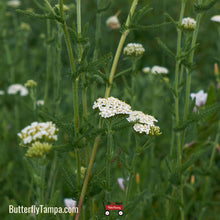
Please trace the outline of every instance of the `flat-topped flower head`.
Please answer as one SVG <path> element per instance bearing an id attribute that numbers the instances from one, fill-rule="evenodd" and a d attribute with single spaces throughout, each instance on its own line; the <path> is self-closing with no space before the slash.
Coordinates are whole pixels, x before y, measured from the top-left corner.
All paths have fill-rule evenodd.
<path id="1" fill-rule="evenodd" d="M 190 30 L 194 30 L 196 25 L 196 23 L 195 19 L 188 17 L 187 18 L 183 18 L 182 21 L 182 27 L 185 29 Z"/>
<path id="2" fill-rule="evenodd" d="M 20 84 L 13 84 L 9 86 L 7 92 L 9 95 L 14 95 L 18 93 L 20 93 L 21 96 L 26 96 L 28 95 L 28 91 L 27 88 Z"/>
<path id="3" fill-rule="evenodd" d="M 7 5 L 15 8 L 19 7 L 21 3 L 19 0 L 9 0 L 7 3 Z"/>
<path id="4" fill-rule="evenodd" d="M 158 120 L 153 117 L 153 116 L 142 113 L 144 112 L 138 111 L 131 111 L 128 118 L 126 119 L 130 122 L 131 122 L 135 123 L 133 127 L 133 129 L 137 132 L 141 134 L 144 133 L 151 136 L 155 135 L 159 135 L 161 134 L 160 129 L 159 127 L 154 125 L 155 122 L 158 122 Z"/>
<path id="5" fill-rule="evenodd" d="M 51 122 L 43 122 L 41 123 L 37 122 L 33 122 L 32 124 L 24 128 L 18 135 L 19 136 L 21 140 L 21 144 L 24 146 L 28 146 L 37 141 L 49 141 L 47 142 L 53 141 L 57 141 L 58 137 L 57 139 L 58 128 L 56 128 L 55 124 L 54 124 Z"/>
<path id="6" fill-rule="evenodd" d="M 44 142 L 45 143 L 38 142 L 34 142 L 31 147 L 29 147 L 25 156 L 28 157 L 42 157 L 51 150 L 52 146 L 51 144 Z"/>
<path id="7" fill-rule="evenodd" d="M 118 99 L 113 97 L 108 97 L 110 98 L 98 98 L 97 101 L 94 102 L 93 109 L 94 109 L 98 108 L 100 112 L 99 115 L 104 118 L 109 118 L 114 116 L 117 115 L 129 114 L 131 110 L 131 106 L 124 102 Z"/>
<path id="8" fill-rule="evenodd" d="M 205 91 L 203 90 L 201 90 L 197 93 L 191 93 L 190 95 L 193 101 L 193 99 L 196 99 L 196 103 L 195 101 L 196 106 L 201 107 L 205 105 L 207 100 L 208 94 L 203 92 Z"/>
<path id="9" fill-rule="evenodd" d="M 138 57 L 142 56 L 145 51 L 145 49 L 144 49 L 142 44 L 136 43 L 129 43 L 124 49 L 123 54 L 124 52 L 124 55 L 136 57 Z"/>
<path id="10" fill-rule="evenodd" d="M 169 72 L 169 70 L 165 67 L 160 66 L 156 65 L 152 67 L 151 72 L 154 74 L 168 74 Z"/>
<path id="11" fill-rule="evenodd" d="M 217 22 L 220 23 L 220 15 L 216 15 L 212 17 L 211 16 L 211 21 Z"/>
<path id="12" fill-rule="evenodd" d="M 149 73 L 151 70 L 151 68 L 149 67 L 144 67 L 142 70 L 143 73 Z"/>

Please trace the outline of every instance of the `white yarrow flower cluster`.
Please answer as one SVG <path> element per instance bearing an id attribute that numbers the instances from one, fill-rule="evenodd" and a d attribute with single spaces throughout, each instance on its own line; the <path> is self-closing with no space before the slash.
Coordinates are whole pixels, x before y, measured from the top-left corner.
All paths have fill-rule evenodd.
<path id="1" fill-rule="evenodd" d="M 195 19 L 188 17 L 187 18 L 183 18 L 182 21 L 182 27 L 184 27 L 186 29 L 190 30 L 194 30 L 196 25 L 196 23 Z"/>
<path id="2" fill-rule="evenodd" d="M 125 114 L 130 116 L 126 119 L 131 123 L 135 123 L 133 127 L 136 132 L 149 134 L 150 135 L 159 135 L 161 134 L 160 129 L 159 127 L 154 125 L 154 122 L 158 122 L 153 116 L 144 114 L 143 112 L 139 111 L 133 111 L 131 110 L 131 106 L 124 102 L 119 100 L 119 99 L 112 97 L 108 97 L 110 98 L 102 98 L 96 99 L 98 100 L 94 102 L 93 109 L 94 109 L 98 108 L 100 112 L 99 115 L 104 118 L 109 118 L 118 115 Z"/>
<path id="3" fill-rule="evenodd" d="M 11 0 L 7 2 L 7 5 L 15 8 L 20 6 L 21 2 L 18 0 Z"/>
<path id="4" fill-rule="evenodd" d="M 216 15 L 212 17 L 211 16 L 211 21 L 217 22 L 220 23 L 220 15 Z"/>
<path id="5" fill-rule="evenodd" d="M 136 43 L 129 43 L 124 49 L 123 53 L 125 54 L 123 55 L 132 56 L 139 57 L 139 56 L 143 55 L 143 54 L 145 51 L 145 49 L 144 49 L 142 44 Z"/>
<path id="6" fill-rule="evenodd" d="M 9 95 L 14 95 L 18 93 L 20 93 L 21 96 L 25 96 L 28 95 L 28 89 L 22 85 L 20 84 L 13 84 L 9 86 L 7 92 Z"/>
<path id="7" fill-rule="evenodd" d="M 57 136 L 58 128 L 56 128 L 55 124 L 54 124 L 51 122 L 43 122 L 41 123 L 37 122 L 33 122 L 32 124 L 24 128 L 18 135 L 21 138 L 23 146 L 32 144 L 33 142 L 40 141 L 55 141 L 58 139 Z"/>
<path id="8" fill-rule="evenodd" d="M 154 74 L 168 74 L 169 72 L 169 70 L 165 67 L 160 66 L 156 65 L 152 67 L 151 72 Z"/>
<path id="9" fill-rule="evenodd" d="M 130 122 L 136 122 L 133 127 L 136 132 L 140 133 L 144 133 L 152 135 L 160 135 L 160 129 L 159 127 L 154 125 L 154 122 L 158 122 L 158 120 L 153 117 L 153 116 L 142 113 L 144 112 L 138 111 L 132 111 L 127 119 Z"/>
<path id="10" fill-rule="evenodd" d="M 94 109 L 98 108 L 100 112 L 99 115 L 104 118 L 109 118 L 115 116 L 115 115 L 128 114 L 131 112 L 131 106 L 122 101 L 119 100 L 119 99 L 112 97 L 108 97 L 110 98 L 99 98 L 95 103 L 94 101 L 93 109 Z"/>
<path id="11" fill-rule="evenodd" d="M 197 99 L 196 100 L 195 102 L 196 106 L 200 107 L 204 106 L 207 100 L 208 94 L 203 92 L 205 91 L 203 90 L 201 90 L 197 93 L 191 93 L 190 95 L 193 101 L 193 99 Z"/>

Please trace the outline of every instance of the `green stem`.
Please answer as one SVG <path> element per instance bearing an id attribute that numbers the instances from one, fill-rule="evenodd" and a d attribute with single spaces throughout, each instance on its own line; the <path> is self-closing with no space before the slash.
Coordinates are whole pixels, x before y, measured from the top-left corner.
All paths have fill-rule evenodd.
<path id="1" fill-rule="evenodd" d="M 55 169 L 56 171 L 57 157 L 57 153 L 56 151 L 53 159 L 53 162 L 51 166 L 49 177 L 47 188 L 46 196 L 45 196 L 49 201 L 50 196 L 54 195 L 53 194 L 52 189 L 52 185 L 55 179 L 56 174 Z"/>
<path id="2" fill-rule="evenodd" d="M 75 66 L 75 62 L 70 38 L 67 25 L 64 18 L 63 4 L 63 0 L 61 0 L 59 1 L 60 7 L 60 12 L 61 18 L 63 21 L 62 27 L 64 32 L 65 39 L 68 52 L 70 64 L 71 66 L 72 74 L 75 74 L 76 70 Z M 77 135 L 79 130 L 79 124 L 78 107 L 78 78 L 77 76 L 73 83 L 74 102 L 74 113 L 75 131 L 75 135 Z"/>
<path id="3" fill-rule="evenodd" d="M 127 36 L 129 32 L 129 30 L 125 30 L 127 31 L 124 31 L 120 39 L 118 47 L 116 51 L 116 53 L 113 62 L 109 77 L 109 83 L 106 88 L 105 97 L 105 98 L 109 97 L 113 81 L 117 66 L 118 62 L 122 49 L 123 46 Z M 138 0 L 134 0 L 131 7 L 129 14 L 126 21 L 126 25 L 128 28 L 130 24 L 130 20 L 133 15 L 134 12 L 137 4 L 138 2 Z"/>
<path id="4" fill-rule="evenodd" d="M 134 135 L 136 144 L 135 153 L 133 158 L 132 163 L 130 167 L 129 175 L 128 186 L 126 192 L 125 202 L 125 206 L 127 205 L 130 195 L 132 187 L 133 181 L 135 178 L 135 166 L 137 161 L 138 155 L 137 150 L 139 146 L 136 134 Z"/>
<path id="5" fill-rule="evenodd" d="M 111 201 L 110 190 L 110 180 L 111 168 L 110 164 L 111 165 L 112 146 L 112 134 L 111 127 L 111 123 L 110 121 L 108 125 L 107 140 L 107 152 L 106 159 L 107 157 L 106 162 L 106 180 L 107 184 L 106 189 L 107 187 L 106 194 L 106 201 Z"/>
<path id="6" fill-rule="evenodd" d="M 87 171 L 83 186 L 81 193 L 79 202 L 78 207 L 78 213 L 76 215 L 75 220 L 79 220 L 81 210 L 84 199 L 86 192 L 88 184 L 92 169 L 95 158 L 96 153 L 98 148 L 99 140 L 100 142 L 101 135 L 98 135 L 95 140 L 95 141 L 92 152 L 90 159 L 89 165 Z"/>
<path id="7" fill-rule="evenodd" d="M 15 78 L 15 74 L 14 65 L 12 63 L 12 59 L 11 52 L 9 46 L 5 40 L 4 45 L 4 47 L 5 51 L 7 64 L 10 68 L 10 75 L 9 79 L 10 77 L 10 82 L 11 84 L 14 83 Z M 6 38 L 5 34 L 6 36 L 5 32 L 4 31 L 3 35 L 4 37 Z"/>
<path id="8" fill-rule="evenodd" d="M 47 59 L 46 72 L 46 84 L 45 89 L 44 100 L 45 106 L 47 105 L 48 97 L 48 92 L 50 79 L 51 63 L 51 48 L 50 44 L 47 43 L 47 50 L 46 54 L 47 58 L 45 59 Z M 50 22 L 51 21 L 47 20 L 47 40 L 49 40 L 51 36 L 50 26 Z"/>
<path id="9" fill-rule="evenodd" d="M 80 152 L 78 148 L 76 150 L 77 166 L 77 173 L 78 185 L 80 188 L 81 182 L 81 165 L 80 156 Z"/>
<path id="10" fill-rule="evenodd" d="M 132 61 L 132 68 L 131 83 L 131 96 L 132 94 L 131 100 L 131 104 L 132 108 L 134 108 L 135 98 L 136 98 L 135 95 L 135 87 L 136 77 L 136 73 L 135 69 L 136 71 L 137 60 L 133 60 L 135 61 Z"/>
<path id="11" fill-rule="evenodd" d="M 182 32 L 181 28 L 178 27 L 177 32 L 178 33 L 177 40 L 177 50 L 176 55 L 177 59 L 175 69 L 175 115 L 176 125 L 178 128 L 179 122 L 179 72 L 180 64 L 181 62 L 179 58 L 181 51 Z M 182 160 L 182 154 L 180 137 L 180 133 L 178 131 L 177 136 L 177 144 L 178 148 L 177 153 L 177 159 L 179 167 L 180 172 L 181 172 Z M 181 8 L 179 20 L 179 26 L 180 26 L 184 15 L 185 7 L 186 3 L 185 0 L 182 0 L 181 3 Z M 184 203 L 183 196 L 182 175 L 181 174 L 180 185 L 180 200 L 183 206 Z M 181 220 L 184 220 L 184 210 L 181 205 L 180 210 Z"/>
<path id="12" fill-rule="evenodd" d="M 57 80 L 56 85 L 57 90 L 56 93 L 56 113 L 58 113 L 59 107 L 61 100 L 61 72 L 62 64 L 61 60 L 62 44 L 62 35 L 60 26 L 57 27 L 58 31 L 58 43 L 59 47 L 57 47 L 56 52 L 56 58 L 57 56 L 56 62 L 57 60 L 56 64 L 56 68 L 57 66 L 56 71 L 57 75 L 56 82 Z"/>
<path id="13" fill-rule="evenodd" d="M 191 78 L 191 70 L 190 70 L 187 68 L 186 67 L 187 77 L 186 82 L 187 80 L 186 89 L 185 105 L 184 116 L 184 121 L 186 121 L 188 117 L 189 106 L 190 96 Z M 200 23 L 202 15 L 203 14 L 199 13 L 196 18 L 196 26 L 193 35 L 191 45 L 191 49 L 195 47 L 198 34 Z M 191 64 L 193 63 L 194 55 L 195 50 L 193 49 L 189 56 L 189 63 Z M 186 133 L 186 129 L 183 130 L 182 139 L 182 148 L 184 144 L 185 135 Z"/>
<path id="14" fill-rule="evenodd" d="M 95 38 L 96 40 L 94 53 L 93 58 L 95 61 L 98 58 L 99 46 L 101 39 L 101 20 L 102 14 L 99 12 L 97 12 L 96 17 L 96 31 Z M 100 0 L 97 0 L 97 11 L 99 10 Z"/>

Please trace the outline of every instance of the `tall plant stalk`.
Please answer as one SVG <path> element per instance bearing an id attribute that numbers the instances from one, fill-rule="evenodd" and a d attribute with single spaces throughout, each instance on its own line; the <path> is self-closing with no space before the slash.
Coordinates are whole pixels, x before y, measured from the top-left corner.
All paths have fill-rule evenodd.
<path id="1" fill-rule="evenodd" d="M 51 45 L 48 43 L 47 42 L 46 49 L 47 62 L 46 69 L 46 84 L 45 88 L 44 99 L 45 105 L 47 104 L 48 100 L 48 94 L 50 79 L 51 63 L 51 57 L 52 59 L 51 52 Z M 51 36 L 51 29 L 50 20 L 47 20 L 47 40 L 49 40 Z"/>
<path id="2" fill-rule="evenodd" d="M 105 94 L 105 98 L 109 97 L 113 81 L 117 66 L 120 55 L 125 41 L 127 36 L 129 32 L 129 30 L 125 30 L 127 31 L 124 31 L 120 39 L 119 44 L 116 51 L 116 54 L 115 54 L 112 66 L 109 77 L 109 84 L 107 86 Z M 132 17 L 135 10 L 136 6 L 138 2 L 138 0 L 134 0 L 131 7 L 129 14 L 126 21 L 126 26 L 129 27 L 131 18 Z"/>
<path id="3" fill-rule="evenodd" d="M 178 27 L 177 30 L 177 50 L 176 55 L 177 59 L 175 69 L 175 123 L 177 127 L 179 124 L 180 119 L 179 114 L 179 73 L 180 65 L 181 61 L 179 57 L 181 52 L 181 51 L 182 31 L 180 27 Z M 181 173 L 182 161 L 182 153 L 181 146 L 180 133 L 178 132 L 176 138 L 177 136 L 177 159 L 180 173 Z M 186 0 L 182 0 L 181 3 L 181 8 L 178 26 L 179 26 L 180 26 L 183 18 L 186 4 Z M 182 205 L 184 204 L 183 195 L 183 188 L 182 181 L 182 177 L 181 175 L 180 182 L 180 200 Z M 181 220 L 184 220 L 184 210 L 182 206 L 181 205 L 180 210 Z"/>
<path id="4" fill-rule="evenodd" d="M 106 185 L 107 183 L 106 188 L 107 188 L 106 193 L 106 201 L 111 201 L 110 190 L 110 182 L 111 166 L 110 168 L 111 162 L 112 146 L 113 142 L 112 144 L 112 134 L 111 127 L 111 123 L 110 121 L 108 125 L 107 128 L 108 126 L 107 137 L 107 147 L 106 164 Z"/>
<path id="5" fill-rule="evenodd" d="M 61 20 L 62 18 L 63 23 L 62 26 L 64 33 L 64 35 L 68 52 L 72 73 L 75 74 L 76 71 L 75 62 L 70 38 L 67 25 L 64 17 L 63 2 L 63 0 L 61 0 L 59 1 Z M 79 119 L 78 100 L 78 85 L 79 77 L 77 76 L 74 80 L 72 86 L 74 97 L 74 115 L 75 133 L 75 137 L 77 137 L 79 132 Z M 77 167 L 77 172 L 78 186 L 82 185 L 81 184 L 81 167 L 80 154 L 79 149 L 76 149 Z M 77 0 L 77 28 L 78 34 L 82 35 L 81 34 L 81 1 L 79 0 Z"/>
<path id="6" fill-rule="evenodd" d="M 184 120 L 186 121 L 188 117 L 189 105 L 190 96 L 191 78 L 191 70 L 188 68 L 186 68 L 187 77 L 186 80 L 186 90 L 185 103 L 184 116 Z M 196 42 L 198 34 L 200 23 L 202 15 L 203 14 L 199 13 L 196 18 L 196 26 L 193 35 L 192 39 L 191 46 L 192 51 L 189 56 L 189 63 L 191 64 L 193 63 L 194 55 L 195 50 L 192 48 L 195 48 L 196 44 Z M 183 130 L 183 131 L 181 144 L 183 148 L 185 136 L 186 133 L 186 129 Z"/>

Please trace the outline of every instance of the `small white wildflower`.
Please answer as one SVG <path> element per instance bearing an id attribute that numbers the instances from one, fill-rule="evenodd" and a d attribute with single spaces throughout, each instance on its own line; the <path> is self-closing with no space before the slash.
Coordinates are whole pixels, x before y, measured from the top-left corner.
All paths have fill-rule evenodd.
<path id="1" fill-rule="evenodd" d="M 188 17 L 187 18 L 183 18 L 182 21 L 182 26 L 186 29 L 190 30 L 194 30 L 196 25 L 196 23 L 195 19 Z"/>
<path id="2" fill-rule="evenodd" d="M 190 95 L 193 101 L 194 97 L 196 100 L 195 105 L 196 103 L 196 106 L 200 107 L 204 106 L 207 100 L 208 94 L 203 92 L 205 91 L 203 90 L 201 90 L 197 93 L 191 93 Z"/>
<path id="3" fill-rule="evenodd" d="M 156 65 L 152 67 L 151 72 L 154 74 L 168 74 L 169 72 L 169 70 L 165 67 L 160 66 Z"/>
<path id="4" fill-rule="evenodd" d="M 220 23 L 220 15 L 216 15 L 212 17 L 211 16 L 211 21 L 217 22 Z"/>
<path id="5" fill-rule="evenodd" d="M 17 134 L 21 140 L 23 145 L 29 145 L 34 142 L 37 141 L 56 141 L 57 139 L 57 133 L 59 129 L 51 122 L 44 122 L 40 123 L 36 122 L 33 122 L 32 124 L 28 126 L 21 130 L 21 132 Z"/>
<path id="6" fill-rule="evenodd" d="M 0 95 L 4 95 L 5 93 L 5 91 L 4 90 L 0 90 Z"/>
<path id="7" fill-rule="evenodd" d="M 77 201 L 70 198 L 65 198 L 64 201 L 65 206 L 68 208 L 75 208 L 77 203 Z"/>
<path id="8" fill-rule="evenodd" d="M 142 69 L 143 73 L 149 73 L 151 70 L 151 68 L 149 67 L 145 67 Z"/>
<path id="9" fill-rule="evenodd" d="M 124 178 L 118 178 L 117 180 L 120 187 L 123 191 L 125 190 L 124 183 Z"/>
<path id="10" fill-rule="evenodd" d="M 21 96 L 25 96 L 28 95 L 28 91 L 27 88 L 20 84 L 12 84 L 12 85 L 8 87 L 7 93 L 11 95 L 13 95 L 19 93 L 20 93 Z"/>
<path id="11" fill-rule="evenodd" d="M 125 54 L 123 55 L 132 56 L 139 57 L 139 56 L 143 55 L 143 54 L 145 51 L 145 49 L 144 49 L 142 44 L 136 43 L 129 43 L 124 49 L 123 53 Z"/>
<path id="12" fill-rule="evenodd" d="M 112 97 L 110 97 L 106 99 L 104 98 L 99 98 L 95 103 L 94 101 L 93 109 L 99 108 L 101 117 L 105 118 L 109 118 L 114 116 L 116 115 L 125 114 L 129 114 L 131 110 L 131 106 L 122 101 L 119 100 L 119 99 Z"/>
<path id="13" fill-rule="evenodd" d="M 44 104 L 44 100 L 37 100 L 36 104 L 38 105 L 36 106 L 43 106 Z"/>
<path id="14" fill-rule="evenodd" d="M 118 19 L 117 15 L 115 15 L 110 17 L 106 20 L 106 24 L 109 28 L 114 29 L 119 29 L 120 27 L 120 23 Z"/>
<path id="15" fill-rule="evenodd" d="M 18 0 L 11 0 L 7 2 L 7 5 L 15 8 L 20 6 L 21 2 Z"/>

